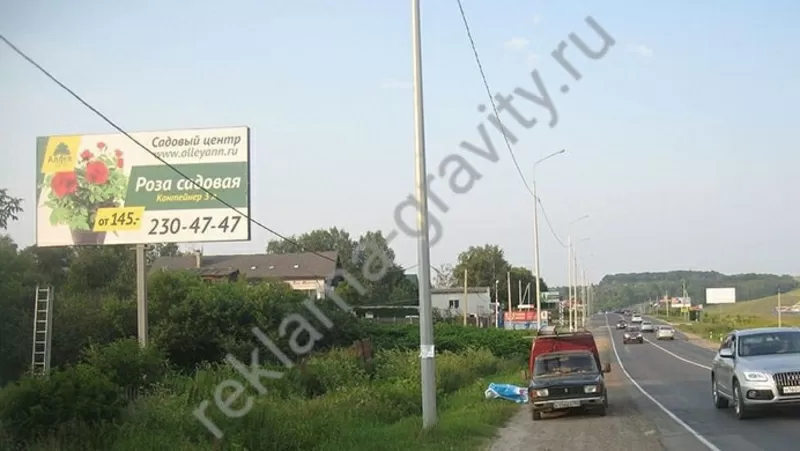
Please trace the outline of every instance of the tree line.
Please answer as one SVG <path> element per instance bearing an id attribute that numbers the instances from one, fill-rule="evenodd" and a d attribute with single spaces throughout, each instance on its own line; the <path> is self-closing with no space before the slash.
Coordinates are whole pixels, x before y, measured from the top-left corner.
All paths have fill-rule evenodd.
<path id="1" fill-rule="evenodd" d="M 771 296 L 779 291 L 786 292 L 798 288 L 800 284 L 794 276 L 752 273 L 728 275 L 713 271 L 684 271 L 630 273 L 606 275 L 594 288 L 597 309 L 610 310 L 629 306 L 652 300 L 663 298 L 664 296 L 677 297 L 683 296 L 684 287 L 694 304 L 706 304 L 706 288 L 736 288 L 737 302 Z"/>
<path id="2" fill-rule="evenodd" d="M 33 312 L 36 285 L 52 286 L 54 290 L 52 365 L 56 367 L 79 362 L 85 349 L 92 345 L 105 344 L 136 335 L 136 273 L 135 256 L 128 246 L 20 247 L 8 235 L 2 235 L 9 222 L 16 221 L 23 210 L 21 199 L 10 196 L 6 190 L 0 190 L 0 311 L 4 312 L 0 326 L 0 386 L 17 379 L 29 369 L 31 357 Z M 302 299 L 302 295 L 292 292 L 283 283 L 269 283 L 260 288 L 224 287 L 207 288 L 195 274 L 158 273 L 151 275 L 148 285 L 151 336 L 174 360 L 187 366 L 219 357 L 222 350 L 236 348 L 236 338 L 259 315 L 247 309 L 257 309 L 266 322 L 278 320 Z M 370 231 L 356 238 L 338 227 L 313 231 L 267 243 L 266 253 L 314 252 L 337 251 L 346 270 L 360 279 L 367 289 L 362 295 L 344 282 L 336 291 L 349 305 L 418 305 L 418 286 L 394 260 L 394 252 L 379 231 Z M 500 280 L 499 296 L 502 302 L 507 302 L 506 273 L 512 272 L 512 301 L 518 297 L 516 287 L 519 280 L 525 285 L 535 280 L 529 270 L 511 265 L 497 245 L 472 246 L 460 254 L 454 268 L 437 268 L 435 285 L 441 287 L 462 287 L 465 269 L 469 285 L 494 287 L 494 280 Z M 373 283 L 360 275 L 370 260 L 363 250 L 380 248 L 391 261 L 391 269 L 383 279 Z M 172 243 L 152 245 L 148 249 L 147 259 L 150 263 L 159 257 L 181 255 L 179 247 Z M 331 339 L 332 345 L 344 343 L 358 336 L 357 332 L 345 329 Z"/>

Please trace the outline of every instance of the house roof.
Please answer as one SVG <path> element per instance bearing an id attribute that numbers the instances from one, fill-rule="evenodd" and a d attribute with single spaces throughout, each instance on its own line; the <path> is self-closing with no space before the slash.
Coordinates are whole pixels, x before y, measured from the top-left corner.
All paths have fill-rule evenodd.
<path id="1" fill-rule="evenodd" d="M 316 253 L 305 253 L 277 254 L 211 255 L 200 255 L 201 268 L 197 268 L 197 255 L 191 255 L 157 258 L 151 267 L 151 271 L 162 270 L 194 270 L 201 269 L 203 273 L 213 270 L 238 270 L 243 277 L 250 279 L 277 278 L 286 280 L 297 279 L 318 279 L 331 277 L 337 268 L 338 260 L 338 252 L 320 252 L 321 256 Z"/>
<path id="2" fill-rule="evenodd" d="M 435 288 L 431 290 L 431 294 L 464 294 L 464 288 L 453 287 L 455 288 Z M 489 292 L 490 288 L 488 287 L 470 287 L 467 289 L 467 293 L 472 294 L 485 294 Z"/>

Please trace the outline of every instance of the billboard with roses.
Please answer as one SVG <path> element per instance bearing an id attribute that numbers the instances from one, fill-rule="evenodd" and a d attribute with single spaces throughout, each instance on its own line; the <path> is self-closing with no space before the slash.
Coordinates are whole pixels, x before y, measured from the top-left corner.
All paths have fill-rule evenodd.
<path id="1" fill-rule="evenodd" d="M 44 246 L 240 241 L 250 239 L 249 209 L 250 205 L 249 149 L 250 141 L 248 126 L 223 128 L 133 133 L 129 137 L 122 134 L 50 136 L 37 138 L 37 246 Z"/>

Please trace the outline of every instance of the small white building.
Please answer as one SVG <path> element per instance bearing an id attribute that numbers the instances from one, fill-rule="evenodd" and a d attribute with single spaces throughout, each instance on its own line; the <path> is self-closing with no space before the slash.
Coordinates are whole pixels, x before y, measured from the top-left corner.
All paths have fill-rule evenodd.
<path id="1" fill-rule="evenodd" d="M 490 307 L 491 299 L 491 291 L 489 287 L 475 287 L 473 288 L 467 288 L 467 293 L 465 298 L 464 288 L 435 288 L 431 290 L 431 295 L 432 307 L 439 310 L 444 314 L 448 314 L 454 316 L 459 316 L 463 315 L 465 301 L 466 299 L 466 309 L 469 316 L 474 316 L 486 318 L 490 316 L 493 312 Z"/>

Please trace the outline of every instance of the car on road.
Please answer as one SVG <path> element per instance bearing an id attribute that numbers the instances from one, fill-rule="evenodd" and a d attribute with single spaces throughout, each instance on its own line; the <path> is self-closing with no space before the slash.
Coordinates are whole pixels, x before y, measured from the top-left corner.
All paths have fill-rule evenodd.
<path id="1" fill-rule="evenodd" d="M 581 409 L 593 411 L 600 415 L 605 416 L 608 405 L 604 374 L 610 372 L 610 364 L 602 366 L 594 337 L 590 331 L 560 332 L 557 327 L 542 329 L 533 344 L 529 362 L 529 396 L 533 421 L 541 420 L 541 414 L 574 409 Z"/>
<path id="2" fill-rule="evenodd" d="M 657 328 L 656 333 L 656 340 L 662 340 L 666 339 L 669 340 L 674 340 L 675 336 L 675 331 L 673 327 L 668 325 L 662 325 Z"/>
<path id="3" fill-rule="evenodd" d="M 800 327 L 774 327 L 772 328 L 758 328 L 734 331 L 725 338 L 712 362 L 711 371 L 711 388 L 713 402 L 716 408 L 723 409 L 732 404 L 735 416 L 739 419 L 745 419 L 755 416 L 760 412 L 769 409 L 790 406 L 800 406 Z"/>
<path id="4" fill-rule="evenodd" d="M 619 321 L 616 325 L 616 329 L 618 330 L 622 330 L 626 329 L 627 325 L 628 324 L 624 321 Z"/>
<path id="5" fill-rule="evenodd" d="M 642 323 L 643 321 L 643 320 L 640 314 L 633 314 L 631 320 L 632 323 Z"/>
<path id="6" fill-rule="evenodd" d="M 641 328 L 642 332 L 654 332 L 655 330 L 653 323 L 649 321 L 643 321 L 641 324 Z"/>
<path id="7" fill-rule="evenodd" d="M 623 336 L 623 344 L 633 343 L 637 343 L 642 344 L 644 340 L 640 327 L 636 326 L 628 326 Z"/>

